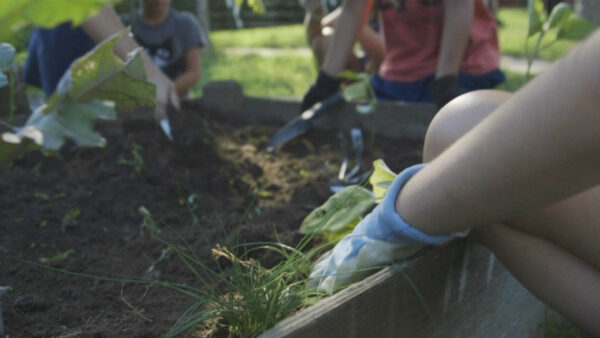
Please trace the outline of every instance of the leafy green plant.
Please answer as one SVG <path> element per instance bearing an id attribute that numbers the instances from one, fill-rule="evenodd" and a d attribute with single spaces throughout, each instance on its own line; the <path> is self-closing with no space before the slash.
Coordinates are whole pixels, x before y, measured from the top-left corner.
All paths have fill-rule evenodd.
<path id="1" fill-rule="evenodd" d="M 304 234 L 322 234 L 329 235 L 327 239 L 334 240 L 339 240 L 345 234 L 349 232 L 362 220 L 362 216 L 368 211 L 377 203 L 379 203 L 396 175 L 389 169 L 381 159 L 379 159 L 373 162 L 374 169 L 369 179 L 372 188 L 372 192 L 360 186 L 354 185 L 346 187 L 332 196 L 321 206 L 312 211 L 304 220 L 300 228 L 300 232 Z"/>
<path id="2" fill-rule="evenodd" d="M 361 220 L 361 216 L 376 204 L 375 199 L 370 191 L 360 186 L 352 185 L 345 188 L 329 198 L 323 205 L 315 209 L 306 217 L 301 225 L 299 232 L 303 234 L 308 234 L 320 232 L 332 233 L 336 234 L 346 232 L 357 224 Z"/>
<path id="3" fill-rule="evenodd" d="M 568 3 L 562 2 L 556 5 L 552 10 L 548 17 L 544 9 L 544 4 L 542 0 L 528 0 L 528 17 L 529 19 L 527 37 L 525 44 L 525 48 L 528 64 L 526 74 L 526 81 L 530 76 L 531 66 L 540 51 L 547 48 L 559 40 L 580 40 L 586 37 L 598 27 L 595 24 L 586 20 L 577 17 Z M 543 46 L 541 46 L 542 39 L 552 30 L 556 30 L 556 38 Z M 536 36 L 537 38 L 533 50 L 529 51 L 529 39 Z"/>
<path id="4" fill-rule="evenodd" d="M 68 137 L 78 146 L 93 147 L 103 147 L 107 141 L 99 133 L 93 130 L 94 120 L 112 120 L 116 118 L 115 105 L 126 112 L 137 106 L 154 107 L 155 88 L 153 84 L 147 81 L 139 49 L 130 54 L 129 59 L 124 62 L 113 53 L 116 42 L 128 30 L 125 30 L 109 38 L 85 55 L 75 61 L 62 77 L 54 94 L 45 102 L 41 94 L 31 94 L 29 101 L 33 112 L 23 127 L 9 126 L 11 131 L 2 133 L 0 141 L 0 167 L 9 167 L 14 160 L 33 150 L 56 151 L 60 149 Z"/>
<path id="5" fill-rule="evenodd" d="M 151 231 L 152 237 L 165 245 L 160 256 L 147 271 L 155 270 L 157 262 L 164 260 L 169 253 L 176 255 L 196 278 L 199 284 L 191 286 L 161 281 L 144 281 L 150 284 L 170 288 L 191 297 L 195 302 L 177 321 L 171 329 L 164 337 L 174 337 L 193 329 L 203 322 L 213 322 L 229 331 L 230 335 L 238 337 L 251 337 L 263 332 L 299 309 L 312 304 L 325 295 L 321 293 L 317 294 L 314 289 L 307 288 L 309 275 L 313 260 L 327 245 L 312 248 L 304 252 L 314 235 L 306 235 L 295 248 L 277 242 L 240 243 L 238 236 L 225 235 L 229 238 L 226 245 L 216 245 L 211 252 L 216 261 L 217 269 L 207 266 L 197 255 L 185 239 L 170 228 L 159 229 L 153 216 L 146 207 L 140 207 L 139 212 L 144 219 L 143 226 Z M 269 268 L 265 267 L 258 261 L 252 258 L 260 251 L 273 253 L 281 257 L 280 262 Z M 188 204 L 195 204 L 196 195 L 192 193 L 188 198 Z M 253 209 L 251 204 L 246 212 Z"/>
<path id="6" fill-rule="evenodd" d="M 314 248 L 305 253 L 301 250 L 308 242 L 303 240 L 295 249 L 277 242 L 271 243 L 255 243 L 233 244 L 229 247 L 218 245 L 212 250 L 213 257 L 220 260 L 225 259 L 229 265 L 227 269 L 220 266 L 217 270 L 211 269 L 194 256 L 181 249 L 171 245 L 171 249 L 197 278 L 201 286 L 192 290 L 187 290 L 186 294 L 194 298 L 197 302 L 183 314 L 165 337 L 174 337 L 191 329 L 206 321 L 217 321 L 217 325 L 226 328 L 231 336 L 242 337 L 253 337 L 273 326 L 280 321 L 301 308 L 312 304 L 324 296 L 307 287 L 309 273 L 312 265 L 312 261 L 317 253 L 322 252 L 322 248 Z M 281 262 L 270 268 L 266 268 L 249 256 L 261 250 L 271 251 L 281 256 Z"/>
<path id="7" fill-rule="evenodd" d="M 345 71 L 340 74 L 341 78 L 347 81 L 351 81 L 352 83 L 348 85 L 342 90 L 342 94 L 347 102 L 352 102 L 357 104 L 356 109 L 359 114 L 369 114 L 374 112 L 377 104 L 376 96 L 371 84 L 371 78 L 369 74 L 365 73 L 357 73 L 350 71 Z"/>
<path id="8" fill-rule="evenodd" d="M 75 25 L 79 25 L 86 19 L 96 13 L 112 0 L 87 0 L 83 1 L 61 0 L 10 0 L 10 1 L 0 1 L 0 41 L 5 41 L 13 33 L 21 30 L 29 25 L 33 25 L 46 28 L 50 28 L 64 22 L 70 21 Z"/>

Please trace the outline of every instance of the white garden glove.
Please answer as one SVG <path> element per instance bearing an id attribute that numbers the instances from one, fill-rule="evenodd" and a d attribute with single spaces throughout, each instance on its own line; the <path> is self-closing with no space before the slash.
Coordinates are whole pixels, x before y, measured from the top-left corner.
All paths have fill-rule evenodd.
<path id="1" fill-rule="evenodd" d="M 341 287 L 361 279 L 383 267 L 393 262 L 407 257 L 413 254 L 426 244 L 438 245 L 453 239 L 455 235 L 441 236 L 433 236 L 427 235 L 406 223 L 395 211 L 395 201 L 403 185 L 417 172 L 424 167 L 423 163 L 406 169 L 397 176 L 389 188 L 381 203 L 357 225 L 353 231 L 342 239 L 332 250 L 321 257 L 317 262 L 310 276 L 312 280 L 308 285 L 331 294 Z"/>

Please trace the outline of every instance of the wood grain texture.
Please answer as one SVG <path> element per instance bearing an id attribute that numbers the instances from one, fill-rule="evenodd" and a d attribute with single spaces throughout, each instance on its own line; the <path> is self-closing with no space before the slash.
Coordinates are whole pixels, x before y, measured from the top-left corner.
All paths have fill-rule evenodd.
<path id="1" fill-rule="evenodd" d="M 404 263 L 389 267 L 310 307 L 283 321 L 279 325 L 264 333 L 261 337 L 506 337 L 536 337 L 540 335 L 538 326 L 546 316 L 547 308 L 517 282 L 486 248 L 466 241 L 457 241 L 444 247 L 431 249 Z"/>

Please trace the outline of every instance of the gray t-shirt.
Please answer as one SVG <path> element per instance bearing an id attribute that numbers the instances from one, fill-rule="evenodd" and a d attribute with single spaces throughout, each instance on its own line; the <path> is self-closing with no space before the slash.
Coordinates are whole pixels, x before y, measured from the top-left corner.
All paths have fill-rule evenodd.
<path id="1" fill-rule="evenodd" d="M 184 56 L 185 52 L 192 48 L 204 46 L 204 42 L 202 41 L 200 28 L 195 18 L 191 13 L 178 11 L 170 9 L 167 19 L 162 23 L 155 25 L 147 25 L 141 18 L 141 13 L 136 13 L 131 23 L 132 32 L 136 40 L 145 50 L 157 66 L 161 68 L 166 75 L 173 79 L 185 71 L 185 60 Z"/>

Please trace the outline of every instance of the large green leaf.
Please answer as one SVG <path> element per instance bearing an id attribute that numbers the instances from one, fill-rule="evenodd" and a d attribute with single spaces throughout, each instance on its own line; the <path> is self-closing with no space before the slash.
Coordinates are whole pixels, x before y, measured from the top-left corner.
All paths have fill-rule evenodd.
<path id="1" fill-rule="evenodd" d="M 528 28 L 528 36 L 531 36 L 541 31 L 542 28 L 546 19 L 546 13 L 544 9 L 544 5 L 542 0 L 528 0 L 528 21 L 529 19 Z"/>
<path id="2" fill-rule="evenodd" d="M 562 24 L 559 28 L 557 34 L 557 39 L 576 40 L 580 40 L 585 38 L 591 34 L 598 26 L 592 22 L 582 19 L 578 18 L 575 14 L 571 13 Z"/>
<path id="3" fill-rule="evenodd" d="M 80 24 L 89 17 L 97 12 L 107 4 L 111 2 L 110 0 L 4 0 L 0 2 L 0 41 L 4 40 L 14 32 L 19 30 L 29 25 L 33 25 L 46 28 L 51 28 L 61 23 L 69 21 L 76 25 Z"/>
<path id="4" fill-rule="evenodd" d="M 62 102 L 57 106 L 57 110 L 49 113 L 44 112 L 45 106 L 43 106 L 34 111 L 24 126 L 15 128 L 14 132 L 7 132 L 2 134 L 2 141 L 6 143 L 17 144 L 21 143 L 25 137 L 35 142 L 39 146 L 48 150 L 58 150 L 64 143 L 67 138 L 71 138 L 78 146 L 104 146 L 107 142 L 101 135 L 93 130 L 94 122 L 97 119 L 111 120 L 116 118 L 116 116 L 113 105 L 106 102 L 98 101 L 88 103 Z"/>
<path id="5" fill-rule="evenodd" d="M 3 87 L 8 84 L 8 78 L 3 72 L 11 67 L 15 53 L 14 47 L 7 43 L 0 43 L 0 87 Z"/>
<path id="6" fill-rule="evenodd" d="M 53 105 L 66 95 L 77 102 L 91 101 L 96 99 L 113 101 L 122 110 L 129 111 L 138 106 L 155 108 L 155 85 L 147 81 L 139 48 L 135 51 L 125 63 L 112 52 L 119 37 L 129 32 L 125 30 L 107 40 L 85 55 L 75 61 L 59 82 L 56 92 L 49 100 L 49 110 L 54 109 Z"/>
<path id="7" fill-rule="evenodd" d="M 300 233 L 304 234 L 317 233 L 339 233 L 347 230 L 349 226 L 355 225 L 362 215 L 367 211 L 375 204 L 375 200 L 370 191 L 360 186 L 353 185 L 345 188 L 329 198 L 324 204 L 310 213 L 304 220 L 300 228 Z"/>
<path id="8" fill-rule="evenodd" d="M 116 118 L 115 104 L 125 110 L 138 106 L 154 106 L 155 86 L 145 81 L 145 74 L 139 50 L 131 55 L 125 64 L 113 54 L 114 43 L 125 32 L 121 32 L 110 38 L 92 51 L 74 62 L 59 83 L 56 93 L 44 105 L 41 92 L 30 95 L 29 100 L 33 113 L 23 127 L 13 127 L 10 132 L 3 133 L 0 138 L 0 166 L 5 167 L 9 166 L 11 161 L 34 149 L 57 150 L 62 146 L 67 138 L 71 139 L 77 146 L 104 146 L 106 141 L 100 134 L 93 130 L 94 122 L 99 119 L 110 120 Z"/>

